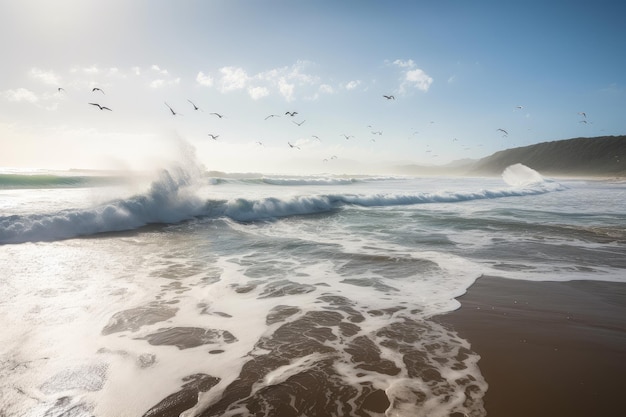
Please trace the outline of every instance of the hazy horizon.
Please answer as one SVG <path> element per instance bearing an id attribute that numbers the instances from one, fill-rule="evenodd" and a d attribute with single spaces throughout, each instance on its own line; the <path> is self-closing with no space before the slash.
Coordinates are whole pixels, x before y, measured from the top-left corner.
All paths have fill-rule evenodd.
<path id="1" fill-rule="evenodd" d="M 189 141 L 208 170 L 229 172 L 342 173 L 376 173 L 398 164 L 437 166 L 466 158 L 479 159 L 501 150 L 559 139 L 623 134 L 626 130 L 626 60 L 619 52 L 623 5 L 603 2 L 591 8 L 584 2 L 506 4 L 488 1 L 470 5 L 460 2 L 397 2 L 391 7 L 375 1 L 312 2 L 194 1 L 121 1 L 63 0 L 54 4 L 42 0 L 0 1 L 0 44 L 6 53 L 0 83 L 0 166 L 10 168 L 85 169 L 149 169 L 171 161 L 176 140 Z"/>

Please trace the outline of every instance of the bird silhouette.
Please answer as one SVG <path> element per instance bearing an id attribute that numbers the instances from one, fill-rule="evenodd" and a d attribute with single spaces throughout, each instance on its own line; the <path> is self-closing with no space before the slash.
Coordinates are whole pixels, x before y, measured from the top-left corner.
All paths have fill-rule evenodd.
<path id="1" fill-rule="evenodd" d="M 508 136 L 508 132 L 505 129 L 499 128 L 495 130 L 497 131 L 501 131 L 503 134 L 503 136 Z"/>
<path id="2" fill-rule="evenodd" d="M 292 144 L 289 142 L 288 141 L 288 146 L 289 144 L 290 148 L 295 148 L 300 149 L 300 147 Z"/>
<path id="3" fill-rule="evenodd" d="M 215 112 L 209 114 L 214 115 L 221 119 L 221 118 L 225 117 L 223 115 Z"/>
<path id="4" fill-rule="evenodd" d="M 181 114 L 176 112 L 170 107 L 172 106 L 169 106 L 165 101 L 165 104 L 170 110 L 173 116 L 179 115 Z"/>
<path id="5" fill-rule="evenodd" d="M 105 94 L 103 90 L 97 87 L 94 87 L 92 90 L 92 92 L 100 91 L 103 94 Z"/>
<path id="6" fill-rule="evenodd" d="M 299 126 L 300 126 L 307 120 L 304 120 L 300 122 L 292 121 L 293 123 Z"/>
<path id="7" fill-rule="evenodd" d="M 200 108 L 195 105 L 192 101 L 188 99 L 187 101 L 190 102 L 196 111 L 198 110 L 203 111 Z"/>
<path id="8" fill-rule="evenodd" d="M 207 135 L 213 139 L 214 140 L 218 140 L 216 139 L 220 136 L 219 135 L 209 134 Z"/>
<path id="9" fill-rule="evenodd" d="M 87 103 L 94 106 L 97 106 L 100 110 L 104 110 L 113 111 L 110 108 L 103 106 L 97 103 Z"/>
<path id="10" fill-rule="evenodd" d="M 286 114 L 284 115 L 288 115 L 292 117 L 296 115 L 297 114 L 299 113 L 295 111 L 290 112 L 288 111 L 284 113 Z"/>
<path id="11" fill-rule="evenodd" d="M 355 136 L 351 135 L 342 134 L 341 136 L 345 137 L 346 141 L 347 140 L 351 138 L 355 138 L 353 137 Z"/>
<path id="12" fill-rule="evenodd" d="M 391 95 L 384 95 L 382 96 L 388 100 L 395 100 L 395 96 Z"/>
<path id="13" fill-rule="evenodd" d="M 268 120 L 269 118 L 276 117 L 280 117 L 280 116 L 275 114 L 271 114 L 267 116 L 267 118 L 266 116 L 264 120 Z"/>

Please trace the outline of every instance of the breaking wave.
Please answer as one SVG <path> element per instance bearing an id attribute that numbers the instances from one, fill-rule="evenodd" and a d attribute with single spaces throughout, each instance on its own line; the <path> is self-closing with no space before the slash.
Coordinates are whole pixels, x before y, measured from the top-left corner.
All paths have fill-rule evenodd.
<path id="1" fill-rule="evenodd" d="M 325 213 L 329 213 L 351 205 L 371 207 L 441 203 L 452 203 L 483 199 L 536 195 L 559 190 L 563 188 L 560 184 L 545 181 L 535 172 L 524 166 L 507 168 L 503 176 L 506 182 L 512 185 L 508 188 L 473 191 L 450 191 L 431 193 L 347 194 L 326 194 L 283 197 L 216 199 L 202 199 L 197 191 L 204 183 L 198 179 L 203 177 L 192 169 L 180 166 L 161 171 L 146 192 L 129 198 L 116 200 L 88 209 L 68 209 L 53 213 L 0 216 L 0 244 L 58 240 L 107 232 L 116 232 L 136 229 L 151 224 L 173 224 L 196 218 L 219 218 L 223 217 L 242 222 L 262 221 L 292 216 Z"/>

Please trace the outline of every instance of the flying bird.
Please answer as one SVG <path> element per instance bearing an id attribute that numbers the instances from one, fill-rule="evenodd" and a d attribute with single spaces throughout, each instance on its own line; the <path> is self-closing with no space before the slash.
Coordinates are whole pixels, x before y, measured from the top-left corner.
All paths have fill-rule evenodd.
<path id="1" fill-rule="evenodd" d="M 290 112 L 288 111 L 284 113 L 286 114 L 284 115 L 288 115 L 292 117 L 296 115 L 297 114 L 299 113 L 295 111 Z"/>
<path id="2" fill-rule="evenodd" d="M 519 105 L 518 104 L 515 108 L 519 110 L 523 109 L 523 106 Z"/>
<path id="3" fill-rule="evenodd" d="M 292 121 L 293 123 L 299 126 L 300 126 L 307 120 L 304 120 L 300 122 Z"/>
<path id="4" fill-rule="evenodd" d="M 264 120 L 268 120 L 269 118 L 276 117 L 280 117 L 280 116 L 275 114 L 271 114 L 267 116 L 267 118 L 266 116 Z"/>
<path id="5" fill-rule="evenodd" d="M 260 146 L 263 146 L 263 143 L 260 141 L 255 142 Z"/>
<path id="6" fill-rule="evenodd" d="M 587 117 L 585 112 L 578 112 L 578 114 L 585 118 Z"/>
<path id="7" fill-rule="evenodd" d="M 295 148 L 299 149 L 301 148 L 297 146 L 292 144 L 289 142 L 288 141 L 288 146 L 289 144 L 290 148 Z"/>
<path id="8" fill-rule="evenodd" d="M 203 111 L 200 108 L 195 105 L 192 101 L 188 99 L 187 101 L 191 103 L 196 111 L 199 110 Z"/>
<path id="9" fill-rule="evenodd" d="M 176 112 L 165 102 L 165 104 L 170 110 L 173 116 L 180 115 L 180 114 Z"/>
<path id="10" fill-rule="evenodd" d="M 225 117 L 221 114 L 217 113 L 214 112 L 209 114 L 214 115 L 221 119 L 221 118 Z"/>
<path id="11" fill-rule="evenodd" d="M 92 90 L 92 92 L 100 91 L 103 94 L 105 94 L 103 90 L 97 87 L 94 87 Z"/>
<path id="12" fill-rule="evenodd" d="M 503 132 L 503 136 L 508 136 L 508 132 L 505 129 L 499 128 L 497 129 L 495 130 L 497 131 L 499 131 Z"/>
<path id="13" fill-rule="evenodd" d="M 113 111 L 110 108 L 103 106 L 97 103 L 87 103 L 94 106 L 97 106 L 100 110 L 104 110 Z"/>
<path id="14" fill-rule="evenodd" d="M 61 87 L 58 87 L 57 89 L 59 93 L 61 92 L 65 92 L 65 89 Z"/>
<path id="15" fill-rule="evenodd" d="M 219 135 L 209 134 L 207 135 L 213 139 L 214 140 L 218 140 L 216 139 L 220 136 Z"/>
<path id="16" fill-rule="evenodd" d="M 321 142 L 321 140 L 318 136 L 314 135 L 312 135 L 312 137 Z"/>
<path id="17" fill-rule="evenodd" d="M 346 141 L 347 140 L 351 138 L 355 138 L 353 137 L 355 136 L 351 135 L 342 134 L 341 136 L 345 137 Z"/>
<path id="18" fill-rule="evenodd" d="M 395 100 L 395 96 L 391 95 L 384 95 L 382 96 L 388 100 Z"/>

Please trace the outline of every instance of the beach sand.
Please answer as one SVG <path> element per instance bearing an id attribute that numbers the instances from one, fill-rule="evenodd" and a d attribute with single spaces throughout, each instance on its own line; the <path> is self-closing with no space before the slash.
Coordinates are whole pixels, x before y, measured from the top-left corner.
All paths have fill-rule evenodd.
<path id="1" fill-rule="evenodd" d="M 472 344 L 472 350 L 480 355 L 479 367 L 489 386 L 484 400 L 488 417 L 560 417 L 618 416 L 624 413 L 624 388 L 626 384 L 626 284 L 594 281 L 544 282 L 518 281 L 492 277 L 481 277 L 459 300 L 463 306 L 454 312 L 436 317 L 436 321 L 450 326 Z"/>

